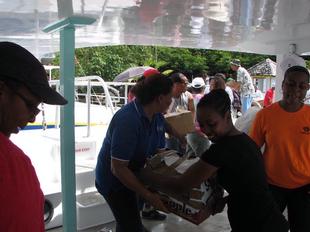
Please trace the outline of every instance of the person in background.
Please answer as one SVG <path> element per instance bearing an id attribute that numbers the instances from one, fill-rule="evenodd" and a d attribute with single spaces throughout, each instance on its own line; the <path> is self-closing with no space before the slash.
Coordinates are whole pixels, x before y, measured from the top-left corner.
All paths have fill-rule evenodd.
<path id="1" fill-rule="evenodd" d="M 115 113 L 109 125 L 103 144 L 99 153 L 95 172 L 96 174 L 95 183 L 99 193 L 104 197 L 111 209 L 116 221 L 116 232 L 131 231 L 140 232 L 145 230 L 141 221 L 138 197 L 139 196 L 159 210 L 166 212 L 167 211 L 158 194 L 154 193 L 149 190 L 138 180 L 137 176 L 139 172 L 145 165 L 147 158 L 151 157 L 158 152 L 159 148 L 164 147 L 165 122 L 163 114 L 168 108 L 171 102 L 173 85 L 170 79 L 161 74 L 155 74 L 144 79 L 136 84 L 133 89 L 136 99 L 123 107 Z"/>
<path id="2" fill-rule="evenodd" d="M 230 65 L 232 70 L 237 72 L 237 79 L 238 89 L 240 93 L 241 99 L 242 109 L 242 113 L 245 113 L 251 106 L 252 101 L 253 97 L 252 96 L 255 91 L 252 79 L 250 75 L 246 69 L 242 67 L 239 59 L 235 59 L 230 62 Z"/>
<path id="3" fill-rule="evenodd" d="M 134 93 L 133 95 L 132 89 L 134 85 L 130 86 L 129 87 L 127 99 L 127 103 L 128 103 L 134 100 L 135 98 Z M 129 82 L 134 83 L 136 82 L 136 80 L 132 80 Z"/>
<path id="4" fill-rule="evenodd" d="M 195 113 L 194 100 L 192 94 L 188 91 L 187 90 L 188 80 L 186 76 L 184 74 L 180 73 L 174 73 L 168 78 L 173 82 L 172 97 L 172 101 L 166 113 L 171 113 L 178 112 L 186 110 L 191 111 L 193 115 L 193 117 L 195 117 Z M 170 137 L 166 139 L 166 148 L 178 151 L 181 155 L 184 155 L 185 151 L 185 146 L 186 142 L 177 138 L 173 136 L 170 136 Z M 171 128 L 171 127 L 167 122 L 167 124 L 166 128 Z"/>
<path id="5" fill-rule="evenodd" d="M 204 96 L 204 92 L 205 86 L 206 85 L 202 77 L 197 77 L 193 79 L 191 85 L 193 100 L 194 106 L 196 112 L 196 107 L 200 99 Z"/>
<path id="6" fill-rule="evenodd" d="M 200 157 L 203 152 L 209 148 L 210 144 L 210 142 L 206 136 L 206 135 L 201 132 L 199 125 L 196 119 L 196 114 L 195 116 L 195 131 L 191 133 L 188 133 L 186 137 L 187 141 L 187 144 L 186 155 L 190 158 Z M 199 101 L 204 95 L 205 82 L 204 82 L 203 78 L 199 77 L 195 77 L 197 78 L 194 78 L 191 84 L 193 98 L 194 102 L 195 110 L 196 112 L 196 108 Z"/>
<path id="7" fill-rule="evenodd" d="M 193 97 L 189 91 L 187 91 L 188 80 L 186 76 L 184 74 L 180 73 L 173 73 L 169 78 L 173 83 L 172 97 L 172 101 L 167 111 L 167 113 L 177 112 L 179 110 L 188 110 L 195 114 L 195 109 L 193 99 Z"/>
<path id="8" fill-rule="evenodd" d="M 233 90 L 227 84 L 226 86 L 225 79 L 225 75 L 221 73 L 216 73 L 215 76 L 210 79 L 210 89 L 211 91 L 215 89 L 222 89 L 226 91 L 231 101 L 231 105 L 232 104 L 234 100 Z M 234 121 L 236 117 L 236 116 L 235 112 L 232 110 L 231 110 L 233 118 Z M 231 109 L 233 109 L 233 104 L 231 107 Z"/>
<path id="9" fill-rule="evenodd" d="M 226 84 L 228 86 L 232 89 L 233 94 L 232 109 L 232 113 L 235 118 L 237 118 L 241 116 L 242 115 L 241 110 L 241 98 L 239 93 L 237 89 L 238 89 L 237 85 L 235 84 L 238 83 L 233 80 L 235 79 L 229 78 L 228 77 Z"/>
<path id="10" fill-rule="evenodd" d="M 225 75 L 221 73 L 216 73 L 210 80 L 210 90 L 217 89 L 224 89 L 227 93 L 228 94 L 231 101 L 232 103 L 234 98 L 233 96 L 233 93 L 232 88 L 227 85 L 226 86 L 225 79 Z"/>
<path id="11" fill-rule="evenodd" d="M 309 89 L 306 94 L 306 96 L 304 100 L 304 103 L 310 105 L 310 89 Z"/>
<path id="12" fill-rule="evenodd" d="M 11 231 L 40 232 L 44 232 L 44 196 L 40 188 L 40 184 L 31 161 L 26 154 L 9 140 L 11 133 L 17 133 L 22 129 L 30 122 L 34 122 L 37 114 L 41 111 L 38 107 L 42 102 L 55 105 L 63 105 L 68 102 L 49 86 L 48 79 L 43 65 L 28 51 L 24 48 L 14 43 L 8 42 L 0 42 L 0 146 L 0 202 L 1 206 L 0 211 L 0 231 Z"/>
<path id="13" fill-rule="evenodd" d="M 208 76 L 206 76 L 204 80 L 206 85 L 205 86 L 204 90 L 204 94 L 208 94 L 210 91 L 210 77 Z"/>
<path id="14" fill-rule="evenodd" d="M 259 147 L 265 146 L 263 157 L 268 180 L 273 196 L 282 212 L 287 208 L 288 218 L 291 232 L 310 232 L 310 158 L 309 154 L 310 148 L 310 106 L 303 103 L 306 93 L 309 88 L 309 73 L 307 69 L 301 66 L 292 66 L 286 70 L 282 84 L 282 99 L 261 110 L 257 114 L 249 134 Z"/>
<path id="15" fill-rule="evenodd" d="M 255 102 L 261 105 L 262 107 L 263 105 L 264 95 L 260 89 L 259 89 L 257 85 L 254 85 L 255 91 L 253 95 L 252 94 L 253 99 L 252 103 Z M 253 106 L 251 103 L 251 107 Z"/>
<path id="16" fill-rule="evenodd" d="M 274 97 L 275 93 L 275 84 L 273 83 L 270 89 L 267 90 L 264 97 L 264 102 L 263 100 L 264 107 L 266 107 L 272 104 L 273 102 Z"/>
<path id="17" fill-rule="evenodd" d="M 147 78 L 147 77 L 152 75 L 155 74 L 160 74 L 160 73 L 157 69 L 153 68 L 150 68 L 145 71 L 144 72 L 142 76 L 142 79 L 141 77 L 137 79 L 134 80 L 137 82 L 138 82 L 142 80 L 143 78 Z M 133 86 L 131 86 L 130 90 L 129 88 L 128 97 L 128 103 L 134 100 L 135 98 L 135 96 L 133 92 L 132 91 Z"/>
<path id="18" fill-rule="evenodd" d="M 257 112 L 259 112 L 262 108 L 260 104 L 258 102 L 254 101 L 253 101 L 251 106 L 246 113 L 237 118 L 235 122 L 235 126 L 238 130 L 243 132 L 247 134 L 249 134 L 250 129 L 256 116 Z"/>
<path id="19" fill-rule="evenodd" d="M 231 105 L 228 94 L 222 89 L 215 89 L 201 99 L 197 106 L 197 119 L 202 130 L 213 143 L 208 150 L 203 153 L 199 160 L 186 170 L 186 172 L 180 176 L 174 177 L 163 176 L 153 172 L 148 168 L 143 169 L 144 178 L 151 182 L 156 186 L 160 186 L 170 192 L 186 195 L 194 187 L 199 186 L 202 182 L 207 180 L 217 172 L 218 183 L 230 194 L 223 199 L 227 199 L 228 209 L 228 217 L 232 231 L 245 232 L 288 232 L 288 227 L 287 222 L 279 210 L 269 190 L 264 169 L 261 151 L 252 139 L 248 136 L 235 128 L 232 121 L 230 109 Z"/>

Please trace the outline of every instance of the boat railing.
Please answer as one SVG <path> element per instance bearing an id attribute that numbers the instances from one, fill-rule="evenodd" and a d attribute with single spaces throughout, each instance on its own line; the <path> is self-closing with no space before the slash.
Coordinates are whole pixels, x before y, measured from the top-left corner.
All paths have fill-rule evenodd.
<path id="1" fill-rule="evenodd" d="M 95 76 L 91 76 L 75 77 L 75 101 L 77 102 L 86 103 L 87 111 L 87 122 L 88 132 L 90 129 L 91 122 L 90 119 L 91 105 L 101 105 L 111 111 L 112 115 L 123 105 L 127 103 L 128 92 L 130 86 L 134 85 L 134 83 L 122 82 L 105 82 L 101 77 L 93 75 Z M 49 84 L 59 92 L 60 84 L 59 80 L 51 80 Z M 55 126 L 56 128 L 59 127 L 60 118 L 59 117 L 59 107 L 56 107 Z M 89 132 L 86 134 L 89 135 Z"/>
<path id="2" fill-rule="evenodd" d="M 124 101 L 122 101 L 123 97 L 121 96 L 121 92 L 117 89 L 113 87 L 108 85 L 107 87 L 108 87 L 109 92 L 112 102 L 113 106 L 116 107 L 120 106 L 120 105 L 124 104 Z M 105 94 L 101 91 L 96 91 L 96 87 L 93 87 L 91 90 L 90 103 L 93 104 L 103 105 L 105 101 Z M 85 102 L 85 101 L 87 97 L 87 93 L 82 92 L 76 89 L 75 96 L 76 101 L 79 102 Z"/>
<path id="3" fill-rule="evenodd" d="M 75 97 L 76 101 L 81 102 L 85 102 L 89 93 L 89 100 L 91 104 L 107 105 L 115 107 L 119 107 L 125 104 L 127 104 L 128 100 L 128 94 L 129 88 L 136 83 L 124 82 L 108 82 L 104 81 L 101 77 L 97 76 L 86 76 L 82 77 L 75 77 L 75 88 L 76 86 Z M 55 86 L 58 91 L 60 85 L 59 80 L 51 80 L 50 82 L 51 86 Z"/>
<path id="4" fill-rule="evenodd" d="M 113 104 L 114 108 L 120 107 L 127 103 L 128 93 L 130 87 L 136 83 L 124 82 L 108 82 L 104 81 L 101 77 L 93 75 L 89 75 L 91 76 L 77 77 L 75 79 L 75 86 L 80 86 L 76 89 L 75 96 L 75 100 L 78 102 L 85 102 L 87 97 L 87 90 L 80 90 L 84 87 L 81 86 L 88 86 L 87 80 L 91 82 L 90 89 L 90 104 L 95 104 L 104 105 L 108 102 Z M 43 65 L 48 75 L 49 81 L 52 85 L 56 86 L 57 90 L 59 90 L 59 80 L 52 80 L 52 76 L 53 70 L 59 70 L 60 66 L 50 65 Z M 111 97 L 106 97 L 107 92 L 103 91 L 99 87 L 104 85 L 107 85 L 108 92 Z M 111 100 L 111 102 L 108 101 Z"/>
<path id="5" fill-rule="evenodd" d="M 106 82 L 107 85 L 111 88 L 113 88 L 120 92 L 120 96 L 119 101 L 116 103 L 120 106 L 128 103 L 128 93 L 130 88 L 135 85 L 135 83 L 127 82 Z"/>

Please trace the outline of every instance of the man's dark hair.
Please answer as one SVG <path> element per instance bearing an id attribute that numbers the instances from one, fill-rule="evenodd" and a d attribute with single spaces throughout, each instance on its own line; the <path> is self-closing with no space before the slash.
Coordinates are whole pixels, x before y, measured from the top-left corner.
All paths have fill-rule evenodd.
<path id="1" fill-rule="evenodd" d="M 211 82 L 211 80 L 214 80 L 215 84 L 214 89 L 225 89 L 226 86 L 225 81 L 221 75 L 217 74 L 216 75 L 210 78 L 209 82 Z"/>
<path id="2" fill-rule="evenodd" d="M 284 81 L 288 75 L 289 74 L 293 72 L 298 72 L 306 74 L 308 78 L 308 82 L 310 81 L 310 77 L 308 69 L 302 66 L 293 66 L 289 68 L 288 68 L 285 73 L 284 76 Z"/>
<path id="3" fill-rule="evenodd" d="M 221 89 L 215 89 L 201 98 L 197 106 L 197 109 L 205 107 L 203 108 L 206 108 L 211 109 L 217 112 L 222 116 L 224 117 L 225 113 L 231 109 L 231 102 L 229 97 L 225 90 Z"/>
<path id="4" fill-rule="evenodd" d="M 133 87 L 132 91 L 138 100 L 142 105 L 146 105 L 150 103 L 157 97 L 160 95 L 165 95 L 169 94 L 172 90 L 172 88 L 173 84 L 171 80 L 164 75 L 162 74 L 153 74 L 153 75 L 146 77 L 148 78 L 143 78 Z"/>
<path id="5" fill-rule="evenodd" d="M 216 77 L 223 79 L 225 82 L 226 80 L 226 78 L 224 74 L 222 73 L 217 73 L 213 76 Z"/>
<path id="6" fill-rule="evenodd" d="M 184 81 L 180 78 L 183 76 L 186 76 L 182 73 L 178 73 L 180 72 L 176 73 L 173 73 L 173 74 L 169 76 L 169 79 L 174 83 L 181 83 Z"/>

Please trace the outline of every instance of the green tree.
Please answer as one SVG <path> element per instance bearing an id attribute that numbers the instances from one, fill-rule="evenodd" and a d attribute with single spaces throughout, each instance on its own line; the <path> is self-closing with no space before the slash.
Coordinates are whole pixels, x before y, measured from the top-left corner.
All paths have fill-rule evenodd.
<path id="1" fill-rule="evenodd" d="M 75 55 L 76 69 L 76 76 L 95 75 L 101 76 L 105 81 L 112 81 L 115 77 L 117 75 L 128 68 L 136 66 L 151 66 L 157 68 L 161 71 L 169 69 L 176 71 L 184 72 L 189 77 L 201 76 L 206 73 L 209 75 L 213 75 L 218 72 L 227 73 L 232 73 L 229 63 L 233 58 L 237 58 L 241 60 L 242 66 L 248 68 L 268 57 L 263 55 L 251 54 L 212 50 L 198 49 L 162 47 L 148 46 L 135 46 L 121 45 L 119 46 L 112 46 L 96 47 L 76 49 Z M 54 64 L 59 64 L 59 53 L 53 63 Z M 54 73 L 58 76 L 59 76 L 59 73 Z"/>

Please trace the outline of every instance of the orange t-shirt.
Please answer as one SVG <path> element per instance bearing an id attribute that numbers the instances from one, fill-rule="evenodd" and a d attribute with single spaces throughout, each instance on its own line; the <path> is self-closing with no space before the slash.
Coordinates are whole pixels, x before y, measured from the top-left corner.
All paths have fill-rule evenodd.
<path id="1" fill-rule="evenodd" d="M 258 112 L 252 126 L 250 133 L 251 138 L 261 147 L 265 144 L 265 148 L 263 155 L 268 181 L 271 184 L 281 187 L 291 189 L 300 187 L 310 183 L 310 106 L 304 105 L 298 112 L 287 112 L 281 108 L 278 102 L 277 102 Z"/>

